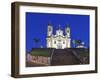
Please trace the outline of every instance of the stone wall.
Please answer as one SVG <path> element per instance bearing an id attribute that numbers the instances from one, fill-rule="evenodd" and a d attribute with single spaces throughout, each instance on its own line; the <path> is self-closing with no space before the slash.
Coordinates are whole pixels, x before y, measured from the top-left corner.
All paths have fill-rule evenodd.
<path id="1" fill-rule="evenodd" d="M 27 54 L 27 58 L 26 56 L 27 61 L 31 61 L 31 62 L 39 64 L 48 65 L 50 64 L 50 57 L 38 56 L 33 56 L 29 54 Z"/>

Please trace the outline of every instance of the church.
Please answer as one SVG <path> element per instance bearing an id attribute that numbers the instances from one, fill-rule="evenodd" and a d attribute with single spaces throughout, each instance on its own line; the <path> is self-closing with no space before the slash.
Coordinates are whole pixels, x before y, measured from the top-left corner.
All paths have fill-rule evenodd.
<path id="1" fill-rule="evenodd" d="M 57 29 L 55 34 L 53 34 L 53 26 L 49 23 L 47 27 L 47 36 L 46 40 L 47 42 L 47 48 L 53 48 L 60 49 L 71 48 L 71 44 L 70 31 L 70 27 L 67 25 L 64 32 L 61 28 L 60 30 L 60 26 L 59 29 Z"/>

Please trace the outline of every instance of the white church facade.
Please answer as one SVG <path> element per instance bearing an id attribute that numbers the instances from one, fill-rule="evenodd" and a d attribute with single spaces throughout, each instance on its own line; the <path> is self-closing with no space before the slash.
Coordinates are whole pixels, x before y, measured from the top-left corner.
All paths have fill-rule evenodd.
<path id="1" fill-rule="evenodd" d="M 67 25 L 64 32 L 63 30 L 59 28 L 60 29 L 57 29 L 55 34 L 53 34 L 53 26 L 50 24 L 48 24 L 47 33 L 47 39 L 46 37 L 47 44 L 47 48 L 53 48 L 60 49 L 71 48 L 71 44 L 70 31 L 70 27 L 68 26 Z M 64 35 L 64 33 L 65 33 L 65 34 Z"/>

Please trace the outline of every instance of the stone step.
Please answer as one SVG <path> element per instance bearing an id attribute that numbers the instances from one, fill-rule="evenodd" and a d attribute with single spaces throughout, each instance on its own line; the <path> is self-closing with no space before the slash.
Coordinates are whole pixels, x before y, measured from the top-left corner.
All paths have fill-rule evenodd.
<path id="1" fill-rule="evenodd" d="M 80 64 L 81 63 L 79 59 L 74 55 L 72 51 L 68 50 L 60 49 L 56 49 L 53 54 L 51 62 L 51 65 L 69 65 Z"/>

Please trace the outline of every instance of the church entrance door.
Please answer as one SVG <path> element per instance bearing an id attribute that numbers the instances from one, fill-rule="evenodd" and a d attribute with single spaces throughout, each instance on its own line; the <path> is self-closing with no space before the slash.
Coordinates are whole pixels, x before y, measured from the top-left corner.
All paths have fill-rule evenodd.
<path id="1" fill-rule="evenodd" d="M 62 49 L 62 45 L 63 44 L 59 43 L 58 42 L 57 49 Z"/>

